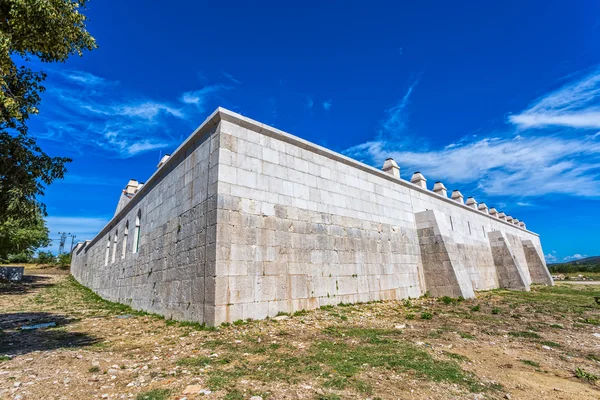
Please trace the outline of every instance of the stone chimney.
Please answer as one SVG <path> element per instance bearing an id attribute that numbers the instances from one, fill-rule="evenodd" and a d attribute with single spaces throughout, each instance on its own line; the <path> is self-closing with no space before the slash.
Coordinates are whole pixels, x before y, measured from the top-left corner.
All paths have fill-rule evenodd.
<path id="1" fill-rule="evenodd" d="M 138 188 L 136 192 L 136 194 L 139 190 L 143 189 L 142 188 L 145 184 L 144 182 L 140 182 L 138 186 Z"/>
<path id="2" fill-rule="evenodd" d="M 439 181 L 434 184 L 433 191 L 437 194 L 446 198 L 447 198 L 447 189 L 443 183 Z"/>
<path id="3" fill-rule="evenodd" d="M 138 189 L 139 185 L 138 181 L 134 179 L 130 179 L 125 189 L 125 193 L 132 195 L 136 193 Z"/>
<path id="4" fill-rule="evenodd" d="M 170 154 L 165 154 L 158 163 L 157 168 L 159 168 L 167 162 L 170 157 Z"/>
<path id="5" fill-rule="evenodd" d="M 426 179 L 421 173 L 417 171 L 413 175 L 410 182 L 422 188 L 427 189 Z"/>
<path id="6" fill-rule="evenodd" d="M 498 214 L 498 218 L 502 220 L 506 220 L 506 216 L 504 212 L 499 212 Z"/>
<path id="7" fill-rule="evenodd" d="M 462 204 L 464 204 L 464 197 L 459 190 L 454 190 L 452 193 L 451 198 L 456 201 Z"/>
<path id="8" fill-rule="evenodd" d="M 487 205 L 483 202 L 478 204 L 478 210 L 485 214 L 488 214 L 488 209 Z"/>
<path id="9" fill-rule="evenodd" d="M 491 208 L 490 210 L 489 208 L 489 215 L 491 215 L 493 217 L 498 218 L 498 212 L 495 208 Z"/>
<path id="10" fill-rule="evenodd" d="M 512 222 L 513 224 L 518 226 L 519 224 L 519 220 L 515 218 Z"/>
<path id="11" fill-rule="evenodd" d="M 519 225 L 521 228 L 526 229 L 526 226 L 524 222 L 522 220 L 521 222 L 520 220 Z"/>
<path id="12" fill-rule="evenodd" d="M 391 158 L 387 158 L 389 159 L 386 159 L 382 168 L 383 171 L 397 178 L 400 178 L 400 169 L 396 162 Z"/>
<path id="13" fill-rule="evenodd" d="M 477 209 L 477 204 L 476 200 L 472 197 L 468 197 L 467 202 L 466 200 L 466 205 L 474 209 Z"/>

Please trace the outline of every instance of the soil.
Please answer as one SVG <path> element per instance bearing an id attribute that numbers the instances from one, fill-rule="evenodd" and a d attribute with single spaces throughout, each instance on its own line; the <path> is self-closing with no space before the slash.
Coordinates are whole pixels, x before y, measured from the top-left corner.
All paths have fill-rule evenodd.
<path id="1" fill-rule="evenodd" d="M 78 285 L 63 270 L 27 268 L 24 281 L 18 284 L 0 283 L 0 399 L 193 399 L 198 398 L 255 399 L 379 399 L 600 399 L 600 351 L 600 308 L 593 299 L 600 294 L 598 286 L 557 284 L 554 288 L 534 287 L 529 293 L 501 290 L 479 293 L 477 299 L 467 300 L 422 298 L 417 300 L 346 305 L 282 316 L 265 321 L 241 321 L 211 330 L 197 324 L 178 323 L 102 301 Z M 21 327 L 54 321 L 55 327 L 27 330 Z M 424 361 L 410 363 L 412 356 Z"/>

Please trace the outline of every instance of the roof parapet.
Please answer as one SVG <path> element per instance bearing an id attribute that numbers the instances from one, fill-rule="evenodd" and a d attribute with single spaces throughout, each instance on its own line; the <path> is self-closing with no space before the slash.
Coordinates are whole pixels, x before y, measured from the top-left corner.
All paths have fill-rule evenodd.
<path id="1" fill-rule="evenodd" d="M 410 182 L 422 188 L 427 189 L 427 183 L 426 185 L 427 180 L 419 171 L 415 172 L 411 178 Z"/>
<path id="2" fill-rule="evenodd" d="M 465 204 L 470 207 L 474 209 L 477 209 L 477 205 L 478 205 L 476 201 L 473 197 L 468 197 L 466 202 Z"/>
<path id="3" fill-rule="evenodd" d="M 163 165 L 168 161 L 171 156 L 170 154 L 165 154 L 158 163 L 157 168 L 163 167 L 161 166 Z"/>
<path id="4" fill-rule="evenodd" d="M 398 165 L 392 158 L 387 158 L 389 159 L 386 159 L 382 168 L 383 171 L 397 178 L 400 178 L 400 169 Z"/>
<path id="5" fill-rule="evenodd" d="M 478 206 L 478 210 L 485 214 L 489 214 L 487 205 L 483 202 L 480 202 Z"/>
<path id="6" fill-rule="evenodd" d="M 433 192 L 443 197 L 447 197 L 447 189 L 443 183 L 439 181 L 435 183 L 433 188 Z"/>
<path id="7" fill-rule="evenodd" d="M 460 204 L 464 204 L 464 197 L 460 191 L 456 190 L 455 189 L 452 193 L 451 198 L 453 200 L 460 203 Z"/>

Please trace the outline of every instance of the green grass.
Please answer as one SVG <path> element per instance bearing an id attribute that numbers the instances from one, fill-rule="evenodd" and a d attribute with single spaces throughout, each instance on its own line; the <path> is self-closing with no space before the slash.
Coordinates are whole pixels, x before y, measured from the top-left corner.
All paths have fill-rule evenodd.
<path id="1" fill-rule="evenodd" d="M 477 338 L 473 335 L 468 333 L 460 333 L 458 334 L 462 337 L 461 338 L 473 340 Z"/>
<path id="2" fill-rule="evenodd" d="M 574 372 L 576 377 L 580 379 L 588 382 L 593 384 L 598 380 L 598 376 L 595 375 L 586 371 L 579 367 L 577 368 L 576 368 Z"/>
<path id="3" fill-rule="evenodd" d="M 141 393 L 137 395 L 136 400 L 167 400 L 169 396 L 170 392 L 170 390 L 166 389 L 154 389 L 152 390 L 147 392 Z"/>
<path id="4" fill-rule="evenodd" d="M 472 307 L 471 306 L 471 310 L 472 312 L 476 312 L 480 311 L 481 307 L 480 305 L 476 305 Z"/>
<path id="5" fill-rule="evenodd" d="M 199 357 L 190 357 L 181 359 L 177 361 L 177 365 L 181 366 L 185 366 L 202 367 L 208 365 L 212 362 L 212 358 L 201 356 L 197 356 Z"/>
<path id="6" fill-rule="evenodd" d="M 525 359 L 519 360 L 524 364 L 538 368 L 540 367 L 540 364 L 534 361 L 529 360 Z"/>
<path id="7" fill-rule="evenodd" d="M 431 313 L 427 312 L 423 312 L 422 314 L 421 312 L 421 319 L 426 320 L 431 320 L 433 316 Z"/>
<path id="8" fill-rule="evenodd" d="M 562 345 L 558 343 L 551 341 L 541 341 L 539 342 L 541 345 L 545 345 L 554 348 L 558 348 L 562 347 Z"/>
<path id="9" fill-rule="evenodd" d="M 92 373 L 96 373 L 100 371 L 100 368 L 97 366 L 93 366 L 89 368 L 88 372 Z"/>
<path id="10" fill-rule="evenodd" d="M 521 338 L 539 339 L 542 337 L 538 334 L 533 332 L 527 331 L 512 331 L 508 333 L 510 337 L 511 336 Z"/>
<path id="11" fill-rule="evenodd" d="M 0 355 L 0 362 L 8 361 L 12 358 L 6 355 Z"/>

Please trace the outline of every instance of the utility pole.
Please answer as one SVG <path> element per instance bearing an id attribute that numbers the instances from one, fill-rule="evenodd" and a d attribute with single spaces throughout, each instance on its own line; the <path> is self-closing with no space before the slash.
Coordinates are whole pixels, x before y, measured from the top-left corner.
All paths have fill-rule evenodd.
<path id="1" fill-rule="evenodd" d="M 67 235 L 70 235 L 70 233 L 62 232 L 58 232 L 60 236 L 60 240 L 58 253 L 59 255 L 63 253 L 64 253 L 64 246 L 66 241 Z"/>
<path id="2" fill-rule="evenodd" d="M 74 244 L 74 240 L 76 236 L 77 235 L 73 234 L 69 236 L 71 236 L 71 243 L 70 252 L 74 251 L 73 250 Z"/>

